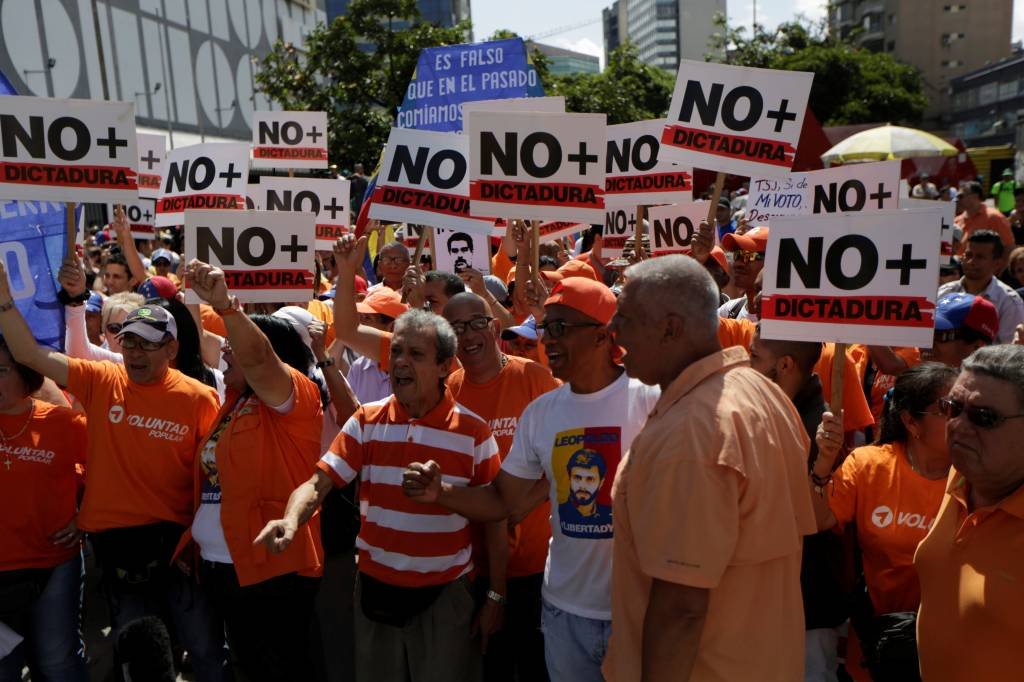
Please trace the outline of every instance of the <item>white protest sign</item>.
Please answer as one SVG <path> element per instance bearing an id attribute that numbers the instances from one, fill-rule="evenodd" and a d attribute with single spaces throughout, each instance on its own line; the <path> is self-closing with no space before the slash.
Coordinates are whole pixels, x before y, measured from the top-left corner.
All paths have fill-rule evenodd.
<path id="1" fill-rule="evenodd" d="M 482 234 L 490 234 L 494 220 L 470 217 L 469 180 L 467 171 L 469 139 L 459 134 L 399 128 L 392 128 L 386 148 L 369 211 L 370 218 L 388 221 L 405 222 L 442 228 L 446 227 Z"/>
<path id="2" fill-rule="evenodd" d="M 330 250 L 337 238 L 347 234 L 350 222 L 349 205 L 349 180 L 341 179 L 294 178 L 264 176 L 258 185 L 259 197 L 257 204 L 258 209 L 272 211 L 303 211 L 313 213 L 316 217 L 316 232 L 317 250 Z"/>
<path id="3" fill-rule="evenodd" d="M 954 240 L 957 229 L 955 224 L 956 208 L 955 202 L 913 198 L 901 194 L 899 202 L 899 209 L 917 209 L 932 210 L 940 227 L 941 238 L 940 249 L 940 264 L 944 265 L 951 263 L 954 256 Z"/>
<path id="4" fill-rule="evenodd" d="M 133 202 L 124 204 L 125 214 L 130 226 L 132 238 L 142 240 L 152 240 L 155 236 L 155 199 L 138 198 Z M 107 203 L 107 214 L 113 221 L 115 204 Z"/>
<path id="5" fill-rule="evenodd" d="M 607 207 L 667 204 L 693 200 L 692 183 L 692 170 L 664 161 L 660 152 L 660 138 L 666 122 L 660 119 L 607 126 L 607 146 L 605 192 L 605 202 Z"/>
<path id="6" fill-rule="evenodd" d="M 490 274 L 490 236 L 454 230 L 435 229 L 434 234 L 435 246 L 434 250 L 437 258 L 436 269 L 448 272 L 459 273 L 467 269 L 474 269 L 485 275 Z"/>
<path id="7" fill-rule="evenodd" d="M 108 201 L 127 202 L 135 200 L 138 194 L 134 105 L 130 103 L 14 96 L 0 97 L 0 199 L 103 203 Z"/>
<path id="8" fill-rule="evenodd" d="M 242 210 L 245 205 L 245 194 L 248 177 L 248 145 L 244 143 L 208 143 L 178 148 L 169 151 L 163 167 L 161 195 L 157 202 L 157 228 L 184 224 L 184 211 L 209 209 L 224 210 Z"/>
<path id="9" fill-rule="evenodd" d="M 464 102 L 459 105 L 462 111 L 462 116 L 464 121 L 467 114 L 474 111 L 535 112 L 561 113 L 565 112 L 565 98 L 561 96 L 552 96 L 550 97 L 536 97 L 483 100 Z"/>
<path id="10" fill-rule="evenodd" d="M 618 258 L 622 256 L 626 240 L 634 237 L 636 230 L 636 208 L 614 208 L 606 208 L 601 257 L 610 260 Z"/>
<path id="11" fill-rule="evenodd" d="M 604 218 L 604 199 L 606 136 L 606 118 L 604 114 L 563 114 L 553 113 L 472 111 L 466 117 L 466 128 L 470 146 L 470 211 L 473 216 L 511 216 L 522 218 L 587 221 L 599 224 Z"/>
<path id="12" fill-rule="evenodd" d="M 680 64 L 676 84 L 661 141 L 664 160 L 691 166 L 741 175 L 762 176 L 784 175 L 792 169 L 814 73 L 753 68 L 683 60 Z"/>
<path id="13" fill-rule="evenodd" d="M 229 292 L 245 303 L 304 302 L 312 298 L 314 275 L 314 213 L 303 212 L 190 210 L 185 212 L 184 231 L 185 259 L 188 263 L 194 258 L 224 269 Z M 186 289 L 186 303 L 198 303 L 200 299 L 192 292 Z"/>
<path id="14" fill-rule="evenodd" d="M 253 167 L 265 169 L 326 169 L 328 165 L 327 132 L 327 112 L 265 111 L 254 111 L 253 116 Z"/>
<path id="15" fill-rule="evenodd" d="M 751 226 L 768 225 L 773 217 L 786 215 L 828 214 L 898 209 L 901 160 L 879 162 L 854 164 L 774 178 L 752 178 L 745 216 Z"/>
<path id="16" fill-rule="evenodd" d="M 761 335 L 767 339 L 822 341 L 876 345 L 931 347 L 932 343 L 939 260 L 939 226 L 932 211 L 900 210 L 823 216 L 784 216 L 773 220 L 767 245 L 761 308 Z"/>
<path id="17" fill-rule="evenodd" d="M 692 239 L 699 227 L 701 221 L 707 218 L 708 206 L 706 201 L 696 201 L 664 206 L 657 206 L 648 208 L 648 218 L 650 225 L 650 248 L 652 256 L 659 256 L 671 254 L 690 254 Z"/>
<path id="18" fill-rule="evenodd" d="M 138 195 L 143 198 L 150 199 L 158 199 L 161 189 L 162 165 L 166 155 L 166 144 L 164 136 L 153 134 L 137 133 L 138 179 Z"/>

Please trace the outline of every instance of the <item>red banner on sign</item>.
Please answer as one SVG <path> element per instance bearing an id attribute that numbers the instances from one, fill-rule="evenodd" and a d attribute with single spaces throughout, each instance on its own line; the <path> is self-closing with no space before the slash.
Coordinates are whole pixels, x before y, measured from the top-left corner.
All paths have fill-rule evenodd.
<path id="1" fill-rule="evenodd" d="M 768 164 L 790 169 L 795 158 L 796 148 L 785 142 L 707 131 L 676 125 L 667 125 L 663 132 L 661 141 L 663 145 L 729 158 Z"/>
<path id="2" fill-rule="evenodd" d="M 240 271 L 224 270 L 227 287 L 232 290 L 291 289 L 306 291 L 312 291 L 313 273 L 302 269 L 270 269 L 257 271 Z"/>
<path id="3" fill-rule="evenodd" d="M 212 194 L 203 194 L 199 195 L 189 195 L 174 197 L 163 197 L 157 203 L 157 213 L 173 213 L 191 209 L 212 209 L 241 210 L 245 208 L 245 198 L 240 195 Z"/>
<path id="4" fill-rule="evenodd" d="M 672 192 L 692 190 L 691 177 L 689 173 L 682 172 L 678 173 L 661 173 L 633 176 L 606 177 L 605 190 L 606 194 L 617 193 L 629 193 Z"/>
<path id="5" fill-rule="evenodd" d="M 94 166 L 70 166 L 32 163 L 0 162 L 0 181 L 7 183 L 34 185 L 44 184 L 53 186 L 76 187 L 84 187 L 100 189 L 138 190 L 136 169 L 124 167 Z"/>
<path id="6" fill-rule="evenodd" d="M 470 199 L 499 203 L 519 204 L 527 203 L 532 205 L 604 209 L 604 193 L 590 185 L 563 183 L 550 183 L 546 184 L 517 182 L 497 180 L 476 180 L 470 182 Z"/>
<path id="7" fill-rule="evenodd" d="M 308 147 L 292 147 L 288 148 L 270 147 L 256 147 L 253 151 L 254 158 L 287 159 L 316 160 L 322 160 L 326 161 L 328 158 L 327 150 L 322 148 Z"/>
<path id="8" fill-rule="evenodd" d="M 428 211 L 456 216 L 469 217 L 469 201 L 466 197 L 455 195 L 394 186 L 377 187 L 372 194 L 372 202 L 376 203 Z"/>
<path id="9" fill-rule="evenodd" d="M 933 305 L 924 297 L 860 296 L 839 296 L 775 295 L 762 298 L 760 319 L 794 322 L 930 328 L 934 326 Z"/>

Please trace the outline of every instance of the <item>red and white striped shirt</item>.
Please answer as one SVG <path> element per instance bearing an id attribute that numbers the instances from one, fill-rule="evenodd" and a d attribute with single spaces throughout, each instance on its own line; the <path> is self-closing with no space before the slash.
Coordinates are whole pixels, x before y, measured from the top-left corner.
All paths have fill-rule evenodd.
<path id="1" fill-rule="evenodd" d="M 345 425 L 317 465 L 341 488 L 360 475 L 360 500 L 361 526 L 357 542 L 360 571 L 385 583 L 406 587 L 422 587 L 447 583 L 472 570 L 469 521 L 439 505 L 419 503 L 405 496 L 402 489 L 402 473 L 411 462 L 438 461 L 445 481 L 453 485 L 474 486 L 489 484 L 501 468 L 497 445 L 485 420 L 459 404 L 447 390 L 438 405 L 420 419 L 411 418 L 394 397 L 361 406 Z"/>

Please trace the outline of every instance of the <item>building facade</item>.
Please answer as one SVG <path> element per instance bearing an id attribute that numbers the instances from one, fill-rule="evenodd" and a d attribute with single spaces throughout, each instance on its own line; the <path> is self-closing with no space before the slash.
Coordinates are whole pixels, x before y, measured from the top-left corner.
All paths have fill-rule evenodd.
<path id="1" fill-rule="evenodd" d="M 702 61 L 711 50 L 709 39 L 716 30 L 714 23 L 715 15 L 727 13 L 726 0 L 617 0 L 612 6 L 604 9 L 603 16 L 606 58 L 612 49 L 627 40 L 636 46 L 640 61 L 672 71 L 677 70 L 680 60 Z"/>
<path id="2" fill-rule="evenodd" d="M 20 94 L 30 96 L 135 101 L 138 125 L 167 134 L 173 147 L 210 139 L 251 139 L 250 123 L 253 111 L 273 108 L 268 100 L 256 91 L 253 77 L 257 59 L 266 55 L 279 38 L 301 47 L 307 32 L 326 18 L 323 0 L 195 0 L 172 2 L 157 0 L 107 0 L 93 4 L 84 0 L 0 0 L 0 70 Z"/>
<path id="3" fill-rule="evenodd" d="M 452 27 L 462 21 L 471 19 L 470 0 L 418 0 L 417 4 L 424 21 L 442 27 Z M 350 0 L 326 0 L 326 10 L 329 20 L 346 13 Z"/>
<path id="4" fill-rule="evenodd" d="M 950 87 L 953 79 L 1009 56 L 1011 52 L 1013 2 L 1009 0 L 943 0 L 937 3 L 926 0 L 836 0 L 830 4 L 829 17 L 830 30 L 842 37 L 852 36 L 855 42 L 866 49 L 890 54 L 900 61 L 916 67 L 923 77 L 925 94 L 930 102 L 926 117 L 930 125 L 940 127 L 946 125 L 951 110 Z"/>
<path id="5" fill-rule="evenodd" d="M 949 115 L 950 129 L 955 136 L 962 138 L 968 147 L 989 146 L 1015 143 L 1018 124 L 1024 123 L 1024 50 L 1020 50 L 1010 57 L 958 77 L 951 80 L 951 110 Z"/>
<path id="6" fill-rule="evenodd" d="M 548 58 L 549 72 L 553 75 L 566 75 L 586 73 L 596 74 L 600 72 L 600 61 L 599 57 L 555 46 L 530 41 L 526 41 L 526 46 L 529 54 L 536 50 Z"/>

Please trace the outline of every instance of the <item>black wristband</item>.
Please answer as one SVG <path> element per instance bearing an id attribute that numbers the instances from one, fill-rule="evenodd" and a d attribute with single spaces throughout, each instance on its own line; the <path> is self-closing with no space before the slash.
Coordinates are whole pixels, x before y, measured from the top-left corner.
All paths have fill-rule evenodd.
<path id="1" fill-rule="evenodd" d="M 86 291 L 77 296 L 72 296 L 65 291 L 62 287 L 57 294 L 57 298 L 60 303 L 66 306 L 76 306 L 84 304 L 90 297 L 90 292 Z"/>

